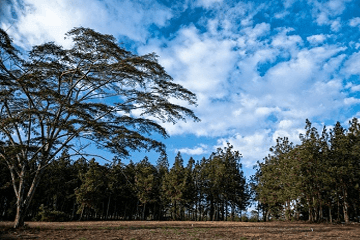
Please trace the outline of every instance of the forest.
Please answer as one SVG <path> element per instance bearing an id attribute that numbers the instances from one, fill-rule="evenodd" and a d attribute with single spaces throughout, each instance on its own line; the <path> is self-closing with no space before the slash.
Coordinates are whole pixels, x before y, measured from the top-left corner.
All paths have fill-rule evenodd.
<path id="1" fill-rule="evenodd" d="M 0 220 L 15 219 L 14 228 L 22 227 L 25 220 L 54 221 L 87 220 L 195 220 L 225 221 L 245 220 L 243 213 L 252 203 L 256 208 L 254 220 L 307 220 L 313 222 L 342 222 L 359 221 L 360 211 L 360 124 L 356 118 L 352 119 L 348 130 L 339 123 L 329 129 L 324 126 L 321 133 L 306 119 L 305 133 L 300 136 L 300 144 L 294 145 L 287 137 L 278 138 L 276 145 L 270 148 L 270 154 L 254 166 L 256 172 L 247 182 L 242 169 L 242 155 L 229 143 L 225 148 L 219 148 L 208 157 L 197 160 L 191 158 L 185 163 L 180 153 L 175 157 L 173 166 L 169 166 L 165 146 L 161 141 L 152 138 L 153 134 L 164 137 L 169 137 L 161 123 L 191 120 L 200 121 L 192 109 L 183 106 L 197 105 L 196 95 L 173 80 L 158 62 L 155 53 L 139 56 L 123 49 L 113 36 L 99 33 L 87 28 L 74 28 L 65 35 L 75 43 L 71 49 L 64 49 L 52 42 L 33 47 L 24 58 L 6 32 L 0 28 Z M 132 151 L 157 151 L 161 155 L 154 166 L 147 157 L 124 165 L 123 160 L 130 157 Z M 93 146 L 108 150 L 115 157 L 105 165 L 97 161 L 101 156 L 87 152 Z"/>
<path id="2" fill-rule="evenodd" d="M 320 134 L 310 121 L 306 119 L 305 133 L 299 135 L 301 144 L 295 145 L 286 137 L 278 138 L 276 146 L 270 149 L 271 153 L 256 165 L 257 173 L 253 176 L 256 198 L 259 202 L 259 210 L 260 208 L 266 221 L 270 216 L 287 220 L 307 220 L 312 222 L 335 221 L 340 222 L 359 221 L 360 211 L 360 154 L 359 150 L 360 144 L 360 124 L 357 118 L 353 118 L 349 123 L 349 128 L 345 129 L 338 121 L 329 131 L 325 125 Z"/>
<path id="3" fill-rule="evenodd" d="M 210 158 L 195 162 L 191 157 L 185 167 L 180 153 L 176 156 L 174 164 L 169 170 L 167 159 L 160 159 L 155 166 L 150 163 L 147 157 L 136 163 L 131 162 L 125 166 L 119 159 L 114 159 L 114 164 L 101 165 L 93 159 L 88 162 L 84 157 L 73 161 L 65 151 L 60 158 L 50 164 L 39 186 L 28 211 L 27 219 L 50 221 L 109 219 L 116 220 L 200 220 L 231 220 L 238 219 L 238 213 L 245 210 L 249 201 L 249 195 L 246 188 L 245 181 L 241 167 L 239 153 L 229 146 L 212 154 Z M 2 219 L 10 220 L 14 219 L 16 199 L 10 184 L 10 173 L 3 163 L 1 169 L 1 179 L 0 210 L 2 214 Z"/>

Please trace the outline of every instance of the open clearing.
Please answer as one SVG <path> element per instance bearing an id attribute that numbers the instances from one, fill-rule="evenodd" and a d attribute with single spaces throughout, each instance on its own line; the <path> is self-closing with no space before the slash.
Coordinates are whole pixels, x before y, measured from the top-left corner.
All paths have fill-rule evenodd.
<path id="1" fill-rule="evenodd" d="M 257 223 L 245 222 L 206 222 L 176 221 L 90 221 L 88 222 L 27 222 L 27 228 L 20 230 L 15 230 L 11 228 L 13 222 L 0 222 L 0 239 L 6 240 L 23 239 L 75 239 L 79 240 L 100 239 L 110 239 L 114 240 L 127 239 L 240 239 L 244 240 L 257 239 L 360 239 L 360 224 L 313 224 L 298 222 L 261 222 Z"/>

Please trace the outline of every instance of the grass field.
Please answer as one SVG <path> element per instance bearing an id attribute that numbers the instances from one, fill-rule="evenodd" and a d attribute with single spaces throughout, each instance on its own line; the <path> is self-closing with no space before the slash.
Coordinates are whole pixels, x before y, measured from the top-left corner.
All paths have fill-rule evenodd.
<path id="1" fill-rule="evenodd" d="M 4 240 L 21 239 L 74 239 L 78 240 L 101 239 L 164 239 L 237 239 L 243 240 L 248 239 L 342 239 L 360 239 L 360 224 L 312 224 L 301 222 L 261 222 L 257 223 L 243 222 L 218 222 L 162 221 L 95 221 L 91 222 L 27 222 L 27 227 L 20 230 L 15 230 L 11 228 L 13 222 L 0 222 L 0 239 Z"/>

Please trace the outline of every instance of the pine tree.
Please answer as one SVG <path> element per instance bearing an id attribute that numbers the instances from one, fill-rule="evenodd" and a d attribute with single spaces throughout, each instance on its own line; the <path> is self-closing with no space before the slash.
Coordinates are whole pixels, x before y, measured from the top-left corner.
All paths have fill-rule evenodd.
<path id="1" fill-rule="evenodd" d="M 336 181 L 337 201 L 342 201 L 344 222 L 349 223 L 349 203 L 350 201 L 349 196 L 355 176 L 353 169 L 353 163 L 351 153 L 351 147 L 349 139 L 346 135 L 346 131 L 338 121 L 333 129 L 332 128 L 330 141 L 331 143 L 331 151 L 330 153 L 333 160 L 332 175 Z"/>
<path id="2" fill-rule="evenodd" d="M 101 204 L 107 199 L 106 196 L 105 191 L 107 188 L 107 181 L 106 176 L 109 176 L 106 172 L 107 169 L 96 162 L 95 163 L 95 159 L 91 159 L 89 165 L 89 169 L 85 174 L 81 174 L 80 177 L 82 183 L 80 187 L 75 191 L 76 195 L 77 202 L 80 206 L 78 210 L 81 220 L 83 217 L 84 211 L 88 211 L 88 218 L 91 214 L 95 219 L 97 214 L 104 214 L 100 212 L 101 208 Z M 91 210 L 94 210 L 95 215 L 93 215 Z"/>
<path id="3" fill-rule="evenodd" d="M 181 220 L 183 217 L 183 210 L 182 199 L 183 199 L 186 187 L 185 174 L 185 169 L 183 165 L 183 160 L 180 152 L 179 151 L 177 155 L 176 155 L 174 164 L 170 171 L 165 175 L 163 183 L 163 190 L 166 197 L 170 203 L 170 207 L 173 220 Z"/>
<path id="4" fill-rule="evenodd" d="M 193 207 L 195 203 L 197 195 L 196 190 L 194 175 L 195 160 L 191 157 L 189 160 L 187 165 L 185 169 L 184 168 L 185 173 L 184 180 L 184 187 L 185 187 L 182 200 L 181 203 L 187 209 L 189 213 L 189 220 L 191 217 L 191 213 L 194 211 Z"/>
<path id="5" fill-rule="evenodd" d="M 136 164 L 135 169 L 135 182 L 134 186 L 137 193 L 137 196 L 143 207 L 142 213 L 142 220 L 146 220 L 146 206 L 151 203 L 155 203 L 158 202 L 159 190 L 158 188 L 160 183 L 157 171 L 155 167 L 149 162 L 146 156 L 143 160 Z"/>

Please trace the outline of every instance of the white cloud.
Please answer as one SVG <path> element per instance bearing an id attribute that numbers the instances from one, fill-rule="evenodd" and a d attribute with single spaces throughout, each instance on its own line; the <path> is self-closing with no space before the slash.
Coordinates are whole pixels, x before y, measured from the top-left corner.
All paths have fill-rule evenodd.
<path id="1" fill-rule="evenodd" d="M 289 15 L 291 13 L 288 11 L 281 11 L 283 12 L 276 13 L 274 16 L 274 18 L 278 19 L 282 19 Z"/>
<path id="2" fill-rule="evenodd" d="M 321 26 L 326 25 L 330 26 L 332 31 L 336 32 L 340 30 L 341 26 L 341 20 L 338 16 L 342 14 L 346 8 L 346 4 L 352 0 L 332 0 L 324 1 L 312 0 L 308 0 L 309 5 L 312 6 L 312 14 L 315 19 L 316 23 Z"/>
<path id="3" fill-rule="evenodd" d="M 360 25 L 360 17 L 356 17 L 351 19 L 350 18 L 349 25 L 352 27 L 359 27 Z"/>
<path id="4" fill-rule="evenodd" d="M 179 152 L 190 155 L 202 155 L 207 154 L 209 153 L 208 146 L 203 144 L 200 144 L 200 146 L 197 146 L 193 148 L 186 148 L 176 149 L 175 152 Z"/>
<path id="5" fill-rule="evenodd" d="M 316 34 L 318 35 L 314 35 L 307 37 L 307 41 L 312 44 L 314 45 L 322 43 L 326 40 L 327 36 L 323 34 Z"/>
<path id="6" fill-rule="evenodd" d="M 282 3 L 284 5 L 285 9 L 289 8 L 297 1 L 295 0 L 283 0 Z"/>
<path id="7" fill-rule="evenodd" d="M 270 24 L 266 23 L 262 22 L 264 23 L 256 24 L 255 27 L 248 27 L 242 30 L 243 33 L 247 35 L 246 36 L 247 38 L 252 40 L 253 41 L 257 40 L 258 38 L 268 34 L 270 30 Z"/>
<path id="8" fill-rule="evenodd" d="M 272 40 L 271 45 L 277 48 L 281 48 L 290 49 L 296 48 L 301 45 L 302 45 L 303 41 L 301 37 L 298 35 L 289 35 L 287 34 L 295 30 L 291 28 L 279 28 L 279 33 L 276 35 L 272 37 Z"/>
<path id="9" fill-rule="evenodd" d="M 349 77 L 349 76 L 354 75 L 360 75 L 360 52 L 355 52 L 357 53 L 354 53 L 348 58 L 344 64 L 344 69 L 342 70 L 345 75 Z"/>
<path id="10" fill-rule="evenodd" d="M 360 84 L 358 85 L 356 85 L 350 82 L 351 83 L 346 84 L 345 88 L 348 89 L 350 89 L 351 92 L 359 92 L 360 90 Z"/>
<path id="11" fill-rule="evenodd" d="M 350 98 L 345 98 L 344 100 L 344 104 L 347 105 L 351 105 L 358 104 L 360 103 L 360 99 L 359 99 L 352 97 L 348 97 Z"/>
<path id="12" fill-rule="evenodd" d="M 286 119 L 288 120 L 283 120 L 279 122 L 276 131 L 272 134 L 272 139 L 273 147 L 276 143 L 276 139 L 280 137 L 286 137 L 290 140 L 289 141 L 294 143 L 295 144 L 299 143 L 299 135 L 304 133 L 305 132 L 303 127 L 304 125 L 304 119 L 300 120 L 301 119 L 296 119 L 292 120 Z"/>
<path id="13" fill-rule="evenodd" d="M 14 38 L 15 43 L 22 47 L 29 48 L 29 46 L 40 44 L 49 41 L 55 41 L 62 45 L 69 46 L 69 42 L 64 40 L 64 33 L 75 27 L 89 27 L 101 32 L 117 36 L 122 35 L 126 36 L 133 40 L 144 42 L 148 36 L 147 28 L 152 24 L 163 26 L 172 15 L 170 10 L 160 5 L 155 2 L 143 3 L 127 0 L 119 2 L 120 1 L 111 0 L 104 2 L 92 0 L 86 1 L 86 4 L 80 1 L 62 0 L 47 1 L 33 0 L 25 0 L 23 5 L 19 5 L 15 6 L 15 11 L 19 13 L 18 18 L 13 23 L 9 21 L 2 21 L 1 28 L 6 29 L 13 24 L 8 33 Z M 24 5 L 26 10 L 21 10 Z"/>
<path id="14" fill-rule="evenodd" d="M 332 21 L 331 26 L 331 30 L 335 32 L 338 32 L 341 28 L 342 27 L 340 18 L 335 19 L 337 20 Z"/>
<path id="15" fill-rule="evenodd" d="M 269 152 L 269 148 L 274 143 L 269 135 L 269 130 L 263 130 L 263 131 L 243 136 L 239 134 L 229 138 L 222 138 L 218 140 L 218 147 L 226 147 L 228 142 L 233 145 L 235 150 L 237 150 L 241 153 L 243 157 L 242 162 L 245 167 L 251 168 L 257 161 L 261 161 Z"/>
<path id="16" fill-rule="evenodd" d="M 206 8 L 208 8 L 214 5 L 215 4 L 220 4 L 224 1 L 222 0 L 198 0 L 197 3 L 198 6 L 202 6 Z"/>

